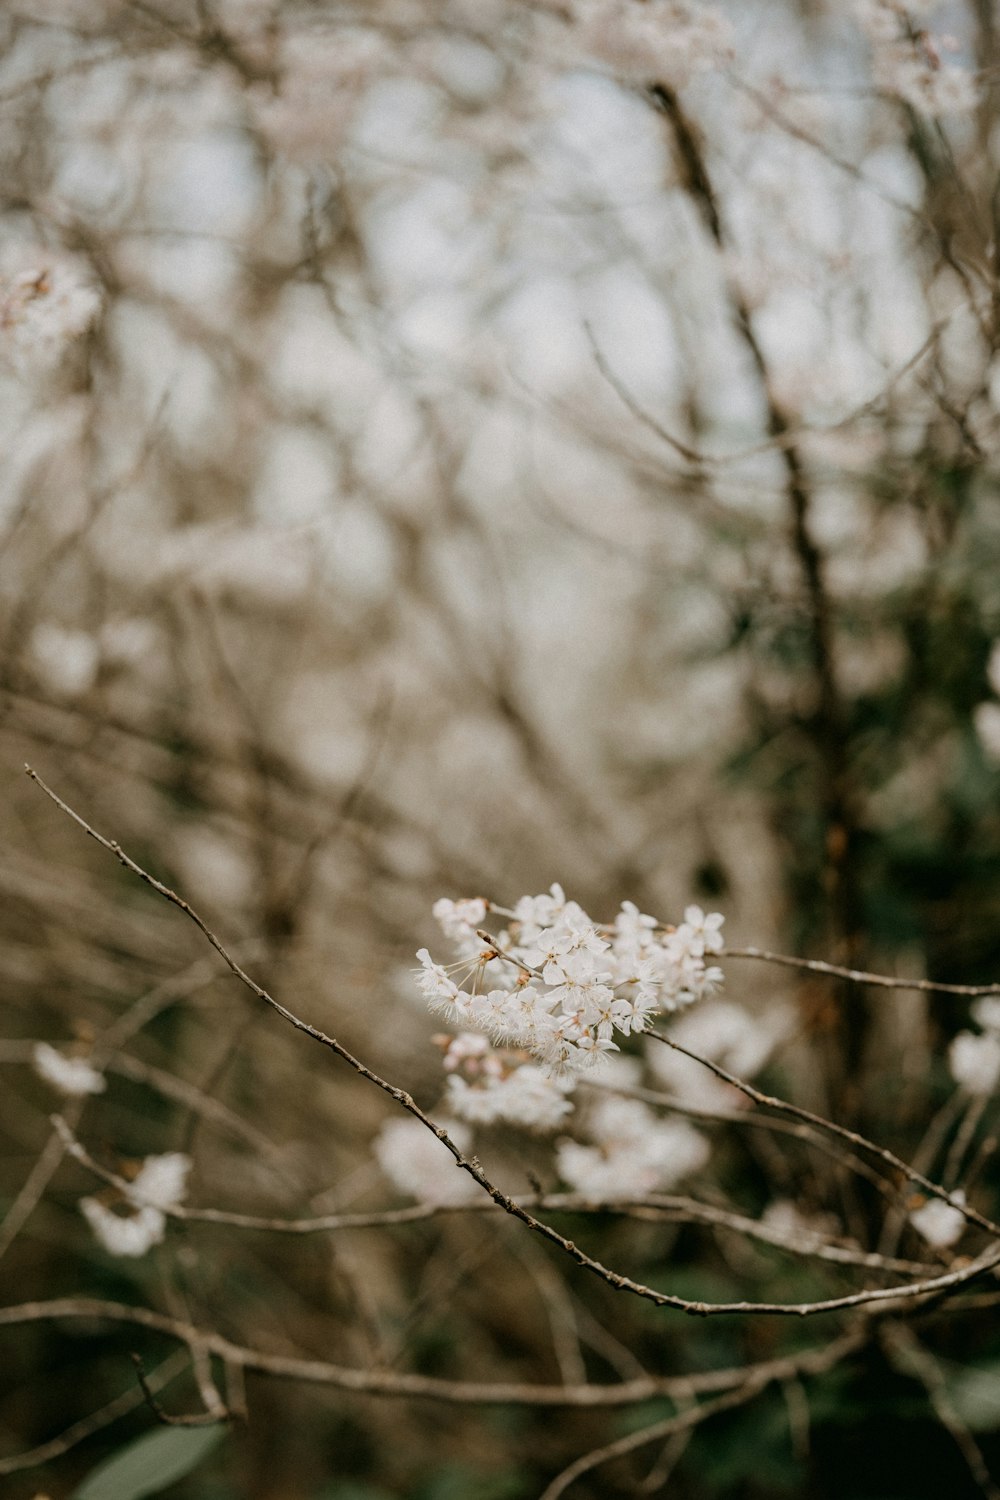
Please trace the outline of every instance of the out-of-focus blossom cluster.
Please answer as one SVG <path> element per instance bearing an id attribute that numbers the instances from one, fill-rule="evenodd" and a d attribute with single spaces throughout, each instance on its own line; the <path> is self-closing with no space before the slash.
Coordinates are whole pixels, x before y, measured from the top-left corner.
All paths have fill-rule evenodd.
<path id="1" fill-rule="evenodd" d="M 642 1101 L 608 1095 L 596 1101 L 587 1109 L 585 1126 L 586 1144 L 567 1139 L 559 1142 L 555 1151 L 559 1174 L 567 1184 L 596 1201 L 622 1200 L 668 1190 L 686 1177 L 702 1169 L 708 1163 L 710 1147 L 704 1136 L 683 1121 L 659 1119 Z"/>
<path id="2" fill-rule="evenodd" d="M 671 1040 L 744 1080 L 754 1078 L 766 1064 L 777 1046 L 790 1037 L 795 1019 L 789 1008 L 777 1005 L 756 1016 L 729 1001 L 717 997 L 683 1016 L 671 1027 Z M 656 1076 L 679 1102 L 692 1107 L 712 1110 L 744 1107 L 747 1096 L 714 1075 L 699 1062 L 654 1041 L 647 1046 L 647 1061 Z"/>
<path id="3" fill-rule="evenodd" d="M 957 1243 L 965 1229 L 967 1221 L 963 1213 L 957 1208 L 938 1198 L 930 1198 L 909 1214 L 910 1222 L 927 1243 L 937 1249 L 948 1248 Z M 952 1195 L 958 1202 L 965 1203 L 965 1194 L 959 1190 Z"/>
<path id="4" fill-rule="evenodd" d="M 576 0 L 572 9 L 582 50 L 623 79 L 640 84 L 663 82 L 679 87 L 694 73 L 723 64 L 732 57 L 730 30 L 723 17 L 710 5 L 685 3 L 681 0 L 664 0 L 645 3 L 641 0 Z"/>
<path id="5" fill-rule="evenodd" d="M 955 1036 L 949 1048 L 948 1058 L 950 1070 L 956 1083 L 975 1095 L 988 1095 L 994 1091 L 1000 1078 L 1000 996 L 989 995 L 975 1001 L 971 1008 L 972 1017 L 982 1029 L 980 1032 L 964 1031 Z"/>
<path id="6" fill-rule="evenodd" d="M 722 982 L 722 971 L 705 960 L 722 949 L 722 917 L 691 905 L 679 927 L 664 927 L 626 901 L 612 926 L 600 928 L 576 902 L 567 899 L 561 887 L 554 884 L 548 894 L 522 897 L 511 912 L 480 900 L 438 901 L 433 912 L 460 956 L 446 967 L 434 961 L 427 949 L 420 950 L 419 985 L 433 1010 L 465 1028 L 483 1031 L 499 1046 L 524 1051 L 555 1075 L 589 1068 L 604 1053 L 618 1050 L 613 1036 L 643 1032 L 657 1013 L 680 1009 L 714 992 Z M 478 929 L 489 910 L 511 919 L 494 938 Z"/>
<path id="7" fill-rule="evenodd" d="M 100 1244 L 112 1255 L 138 1259 L 164 1239 L 167 1213 L 181 1203 L 186 1195 L 188 1175 L 192 1164 L 190 1158 L 181 1152 L 146 1157 L 139 1170 L 126 1187 L 123 1197 L 113 1206 L 98 1196 L 80 1199 L 80 1209 Z"/>
<path id="8" fill-rule="evenodd" d="M 79 265 L 73 260 L 41 255 L 30 266 L 0 279 L 0 347 L 8 363 L 18 370 L 55 362 L 67 343 L 86 332 L 96 318 L 101 305 L 100 294 Z"/>
<path id="9" fill-rule="evenodd" d="M 761 1230 L 786 1243 L 793 1242 L 803 1251 L 813 1250 L 837 1235 L 839 1226 L 835 1215 L 819 1213 L 807 1213 L 790 1198 L 774 1199 L 761 1215 L 759 1222 Z"/>
<path id="10" fill-rule="evenodd" d="M 942 54 L 956 45 L 951 37 L 937 37 L 913 26 L 911 15 L 919 7 L 894 0 L 859 0 L 854 12 L 873 49 L 873 73 L 876 84 L 921 112 L 933 117 L 965 113 L 975 108 L 980 97 L 976 81 L 965 67 L 943 61 Z"/>
<path id="11" fill-rule="evenodd" d="M 384 72 L 391 48 L 384 33 L 360 27 L 339 27 L 333 35 L 313 31 L 291 32 L 284 38 L 280 84 L 272 91 L 260 86 L 253 95 L 254 118 L 259 129 L 277 151 L 291 160 L 307 165 L 333 159 L 340 152 L 357 106 L 376 73 Z"/>
<path id="12" fill-rule="evenodd" d="M 106 1079 L 83 1055 L 67 1055 L 46 1043 L 40 1042 L 35 1045 L 32 1055 L 33 1066 L 37 1074 L 65 1097 L 82 1097 L 103 1092 L 106 1087 Z"/>
<path id="13" fill-rule="evenodd" d="M 41 621 L 32 632 L 29 651 L 30 662 L 43 686 L 50 692 L 60 697 L 75 698 L 87 693 L 94 685 L 102 668 L 117 672 L 125 671 L 147 661 L 158 640 L 157 630 L 152 622 L 139 618 L 113 618 L 104 622 L 96 633 L 66 627 L 51 621 Z"/>
<path id="14" fill-rule="evenodd" d="M 375 1155 L 388 1180 L 401 1191 L 423 1202 L 439 1206 L 457 1205 L 475 1198 L 482 1191 L 473 1178 L 459 1168 L 449 1150 L 417 1118 L 391 1119 L 383 1127 L 375 1143 Z M 465 1153 L 471 1142 L 471 1130 L 460 1122 L 440 1121 L 459 1150 Z"/>

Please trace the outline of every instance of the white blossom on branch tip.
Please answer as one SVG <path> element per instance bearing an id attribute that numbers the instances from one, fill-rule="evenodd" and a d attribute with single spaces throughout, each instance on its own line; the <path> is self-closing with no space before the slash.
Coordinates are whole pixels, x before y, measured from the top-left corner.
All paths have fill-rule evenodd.
<path id="1" fill-rule="evenodd" d="M 54 1088 L 68 1097 L 81 1097 L 105 1092 L 107 1079 L 82 1056 L 68 1056 L 46 1043 L 38 1042 L 32 1051 L 32 1061 L 35 1072 Z"/>
<path id="2" fill-rule="evenodd" d="M 963 1030 L 951 1041 L 948 1054 L 949 1067 L 954 1081 L 975 1095 L 988 1095 L 994 1091 L 1000 1078 L 1000 1037 L 992 1032 L 978 1034 Z"/>
<path id="3" fill-rule="evenodd" d="M 175 1152 L 145 1157 L 136 1173 L 127 1181 L 118 1203 L 111 1207 L 99 1198 L 88 1197 L 80 1200 L 80 1208 L 100 1244 L 112 1255 L 139 1258 L 164 1239 L 167 1213 L 180 1205 L 186 1195 L 188 1175 L 192 1165 L 191 1159 L 183 1153 Z"/>
<path id="4" fill-rule="evenodd" d="M 147 1157 L 128 1187 L 128 1199 L 138 1206 L 152 1206 L 166 1211 L 180 1204 L 186 1195 L 187 1178 L 192 1166 L 191 1159 L 183 1153 L 175 1152 Z"/>
<path id="5" fill-rule="evenodd" d="M 679 927 L 664 927 L 625 902 L 612 927 L 601 927 L 556 884 L 544 895 L 522 897 L 510 913 L 483 900 L 437 902 L 433 911 L 460 953 L 457 963 L 439 965 L 425 948 L 419 951 L 418 984 L 433 1010 L 464 1028 L 484 1031 L 497 1046 L 522 1049 L 552 1073 L 580 1072 L 619 1047 L 615 1037 L 642 1032 L 656 1012 L 677 1010 L 713 993 L 722 984 L 722 971 L 706 962 L 706 956 L 722 950 L 722 916 L 690 905 Z M 492 937 L 472 924 L 492 910 L 509 917 L 509 925 Z"/>
<path id="6" fill-rule="evenodd" d="M 111 1255 L 128 1258 L 139 1258 L 146 1254 L 153 1246 L 162 1242 L 165 1236 L 165 1215 L 158 1209 L 149 1205 L 133 1213 L 119 1214 L 96 1198 L 86 1197 L 80 1200 L 80 1208 L 98 1241 Z"/>

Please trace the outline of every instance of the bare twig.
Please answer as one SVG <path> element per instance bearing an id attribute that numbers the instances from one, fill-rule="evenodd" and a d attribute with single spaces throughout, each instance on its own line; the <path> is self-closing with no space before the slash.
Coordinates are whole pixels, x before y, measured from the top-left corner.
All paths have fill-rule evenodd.
<path id="1" fill-rule="evenodd" d="M 812 959 L 807 959 L 751 947 L 723 949 L 719 957 L 752 959 L 845 980 L 855 984 L 901 990 L 952 994 L 972 997 L 1000 994 L 1000 982 L 982 985 L 967 985 L 912 978 L 888 976 Z"/>
<path id="2" fill-rule="evenodd" d="M 762 1367 L 748 1367 L 746 1380 L 731 1390 L 715 1398 L 687 1408 L 660 1422 L 624 1437 L 580 1457 L 560 1473 L 540 1495 L 540 1500 L 557 1500 L 577 1478 L 602 1464 L 626 1455 L 651 1442 L 673 1437 L 698 1425 L 717 1413 L 747 1403 L 774 1381 L 797 1379 L 803 1375 L 824 1373 L 857 1348 L 857 1331 L 852 1331 L 833 1341 L 822 1350 L 812 1352 L 798 1360 L 793 1358 L 773 1362 L 769 1372 Z"/>
<path id="3" fill-rule="evenodd" d="M 215 1425 L 231 1419 L 232 1414 L 227 1411 L 174 1415 L 167 1412 L 157 1400 L 145 1372 L 142 1360 L 138 1353 L 133 1352 L 131 1356 L 140 1388 L 147 1404 L 160 1424 L 171 1426 L 194 1427 Z"/>
<path id="4" fill-rule="evenodd" d="M 89 1415 L 72 1424 L 56 1437 L 20 1454 L 0 1458 L 0 1476 L 48 1463 L 69 1451 L 87 1438 L 109 1426 L 119 1418 L 138 1408 L 146 1398 L 143 1390 L 132 1383 L 125 1391 Z M 175 1351 L 145 1378 L 148 1389 L 155 1394 L 188 1367 L 189 1357 L 187 1348 Z"/>
<path id="5" fill-rule="evenodd" d="M 684 1047 L 666 1035 L 651 1029 L 647 1034 L 676 1051 L 700 1063 L 722 1080 L 738 1089 L 754 1102 L 800 1119 L 847 1141 L 855 1147 L 870 1152 L 905 1178 L 916 1183 L 933 1196 L 942 1199 L 960 1212 L 969 1221 L 1000 1238 L 1000 1226 L 967 1205 L 962 1199 L 939 1184 L 933 1182 L 886 1148 L 874 1143 L 858 1133 L 792 1103 L 764 1093 L 710 1060 Z"/>

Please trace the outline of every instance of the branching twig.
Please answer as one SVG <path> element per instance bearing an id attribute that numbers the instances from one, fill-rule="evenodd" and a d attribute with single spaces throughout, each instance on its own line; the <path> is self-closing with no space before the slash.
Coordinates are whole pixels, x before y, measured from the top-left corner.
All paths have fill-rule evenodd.
<path id="1" fill-rule="evenodd" d="M 227 1409 L 220 1412 L 208 1412 L 176 1415 L 168 1413 L 157 1400 L 145 1372 L 141 1356 L 133 1351 L 131 1357 L 144 1399 L 161 1425 L 191 1427 L 210 1426 L 232 1419 L 232 1414 Z"/>
<path id="2" fill-rule="evenodd" d="M 41 780 L 30 767 L 25 767 L 28 774 L 61 810 L 123 865 L 192 920 L 238 978 L 291 1026 L 328 1048 L 417 1119 L 447 1147 L 458 1167 L 468 1173 L 498 1206 L 567 1254 L 570 1258 L 615 1289 L 696 1316 L 755 1313 L 779 1316 L 807 1316 L 844 1309 L 879 1301 L 918 1298 L 966 1283 L 1000 1263 L 1000 1248 L 986 1251 L 976 1260 L 951 1272 L 893 1288 L 878 1288 L 806 1303 L 731 1302 L 710 1304 L 660 1292 L 610 1268 L 580 1249 L 576 1244 L 533 1215 L 490 1180 L 476 1158 L 467 1159 L 444 1130 L 420 1108 L 410 1094 L 387 1081 L 352 1055 L 343 1045 L 295 1015 L 246 974 L 213 931 L 183 898 L 152 876 L 127 855 L 117 843 L 98 833 Z M 791 1112 L 871 1150 L 907 1175 L 909 1169 L 889 1152 L 865 1142 L 864 1138 L 793 1106 L 771 1099 L 712 1064 L 708 1064 L 719 1076 L 763 1103 Z M 1000 1229 L 975 1211 L 956 1203 L 968 1218 L 1000 1236 Z M 945 1190 L 920 1178 L 914 1178 L 936 1196 L 953 1201 Z M 654 1032 L 659 1039 L 698 1061 L 705 1061 Z"/>
<path id="3" fill-rule="evenodd" d="M 905 1178 L 916 1183 L 933 1196 L 942 1199 L 963 1214 L 968 1221 L 1000 1238 L 1000 1226 L 967 1205 L 962 1199 L 939 1184 L 933 1182 L 888 1149 L 873 1142 L 858 1133 L 792 1103 L 764 1093 L 710 1060 L 691 1051 L 662 1033 L 650 1029 L 648 1035 L 706 1067 L 721 1080 L 732 1085 L 757 1104 L 783 1112 L 833 1134 L 859 1148 L 870 1152 Z"/>

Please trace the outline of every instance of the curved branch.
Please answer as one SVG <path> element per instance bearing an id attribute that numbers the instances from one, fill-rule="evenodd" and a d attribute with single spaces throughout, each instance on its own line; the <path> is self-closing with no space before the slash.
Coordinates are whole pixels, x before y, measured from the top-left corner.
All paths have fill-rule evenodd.
<path id="1" fill-rule="evenodd" d="M 869 1335 L 867 1327 L 856 1325 L 832 1345 L 754 1365 L 694 1373 L 688 1376 L 642 1377 L 611 1384 L 549 1385 L 514 1382 L 470 1382 L 393 1371 L 356 1369 L 323 1361 L 270 1353 L 234 1343 L 223 1336 L 144 1307 L 87 1297 L 67 1297 L 0 1308 L 0 1326 L 18 1326 L 33 1322 L 67 1320 L 98 1321 L 136 1325 L 201 1348 L 245 1370 L 359 1393 L 391 1397 L 431 1399 L 461 1406 L 512 1405 L 552 1408 L 604 1409 L 631 1406 L 656 1398 L 689 1399 L 698 1395 L 730 1390 L 750 1379 L 781 1379 L 800 1372 L 803 1361 L 819 1357 L 836 1345 L 839 1359 L 859 1348 Z"/>

